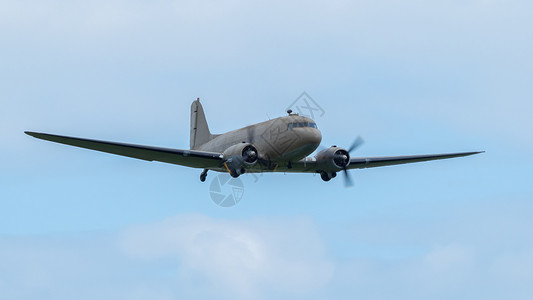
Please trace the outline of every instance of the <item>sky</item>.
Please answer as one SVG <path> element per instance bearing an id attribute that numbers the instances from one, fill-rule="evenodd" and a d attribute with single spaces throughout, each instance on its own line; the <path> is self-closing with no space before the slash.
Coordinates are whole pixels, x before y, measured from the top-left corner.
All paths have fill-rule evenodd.
<path id="1" fill-rule="evenodd" d="M 533 167 L 532 37 L 531 2 L 478 0 L 456 1 L 171 1 L 114 0 L 78 1 L 40 0 L 0 2 L 0 299 L 363 299 L 531 299 L 533 292 L 533 202 L 530 171 Z M 243 175 L 244 195 L 236 207 L 219 207 L 210 199 L 209 186 L 217 174 L 211 171 L 203 184 L 199 179 L 201 170 L 131 159 L 41 141 L 22 134 L 26 130 L 165 147 L 188 148 L 190 103 L 200 96 L 212 132 L 221 133 L 286 114 L 287 107 L 305 90 L 325 112 L 315 118 L 325 145 L 348 146 L 360 134 L 366 141 L 352 156 L 404 155 L 486 150 L 482 155 L 434 162 L 351 171 L 355 186 L 346 189 L 340 176 L 326 183 L 313 174 L 267 174 L 256 177 Z"/>

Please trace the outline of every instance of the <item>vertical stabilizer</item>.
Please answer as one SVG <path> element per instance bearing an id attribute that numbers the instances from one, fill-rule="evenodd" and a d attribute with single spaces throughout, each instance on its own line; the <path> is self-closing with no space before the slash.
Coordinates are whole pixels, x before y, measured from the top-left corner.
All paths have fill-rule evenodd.
<path id="1" fill-rule="evenodd" d="M 209 130 L 208 126 L 202 105 L 200 103 L 199 99 L 198 99 L 192 103 L 191 108 L 191 114 L 190 137 L 190 149 L 196 149 L 207 142 L 213 138 Z"/>

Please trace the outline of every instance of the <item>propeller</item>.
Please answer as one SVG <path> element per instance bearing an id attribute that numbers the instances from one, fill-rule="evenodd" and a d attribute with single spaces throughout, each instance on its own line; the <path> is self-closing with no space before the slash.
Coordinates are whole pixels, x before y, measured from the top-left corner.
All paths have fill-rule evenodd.
<path id="1" fill-rule="evenodd" d="M 249 126 L 247 129 L 247 135 L 246 142 L 252 144 L 253 144 L 254 137 L 255 131 L 255 126 Z"/>
<path id="2" fill-rule="evenodd" d="M 364 141 L 361 136 L 358 136 L 354 142 L 352 144 L 347 150 L 349 152 L 350 152 L 357 149 L 358 148 L 363 144 L 364 144 Z"/>
<path id="3" fill-rule="evenodd" d="M 270 163 L 268 159 L 259 155 L 259 153 L 255 147 L 254 146 L 255 151 L 249 152 L 247 152 L 249 156 L 253 160 L 258 160 L 259 163 L 264 165 L 268 165 Z M 255 131 L 256 127 L 254 126 L 248 126 L 248 127 L 246 131 L 247 136 L 245 142 L 249 143 L 253 145 L 253 144 L 255 140 Z"/>
<path id="4" fill-rule="evenodd" d="M 244 159 L 246 162 L 251 163 L 255 162 L 258 158 L 257 150 L 256 150 L 254 146 L 250 145 L 248 145 L 243 149 L 243 153 Z"/>
<path id="5" fill-rule="evenodd" d="M 350 153 L 358 148 L 363 144 L 364 144 L 364 141 L 361 136 L 358 136 L 354 141 L 351 146 L 347 149 L 348 153 Z M 348 164 L 346 164 L 343 168 L 344 174 L 344 178 L 345 186 L 347 187 L 349 187 L 353 186 L 353 182 L 350 176 L 347 168 L 348 166 Z"/>

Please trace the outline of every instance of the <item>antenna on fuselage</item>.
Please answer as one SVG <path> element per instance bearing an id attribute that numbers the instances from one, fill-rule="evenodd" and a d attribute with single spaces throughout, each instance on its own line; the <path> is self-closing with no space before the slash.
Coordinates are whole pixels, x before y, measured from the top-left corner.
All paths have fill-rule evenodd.
<path id="1" fill-rule="evenodd" d="M 291 109 L 287 109 L 286 113 L 287 112 L 289 116 L 298 116 L 298 113 L 293 113 L 293 110 Z"/>

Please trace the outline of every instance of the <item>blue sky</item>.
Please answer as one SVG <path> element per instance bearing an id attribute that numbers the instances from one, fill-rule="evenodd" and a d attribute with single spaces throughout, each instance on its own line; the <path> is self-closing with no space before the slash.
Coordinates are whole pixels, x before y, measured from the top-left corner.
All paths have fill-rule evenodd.
<path id="1" fill-rule="evenodd" d="M 531 3 L 526 1 L 304 1 L 263 3 L 251 1 L 42 1 L 0 1 L 0 134 L 0 299 L 177 299 L 186 298 L 299 299 L 473 299 L 531 299 L 533 274 L 532 167 L 532 78 Z M 40 141 L 22 134 L 28 130 L 176 148 L 188 148 L 190 102 L 200 96 L 212 131 L 219 133 L 285 114 L 285 108 L 305 90 L 326 110 L 324 116 L 316 119 L 326 145 L 348 146 L 358 134 L 367 140 L 356 156 L 400 155 L 485 150 L 485 154 L 467 158 L 401 166 L 351 171 L 356 186 L 344 189 L 341 177 L 326 184 L 314 175 L 277 174 L 242 178 L 245 186 L 244 199 L 234 208 L 219 208 L 209 198 L 208 186 L 215 173 L 210 173 L 206 184 L 199 181 L 200 170 L 130 159 Z"/>

